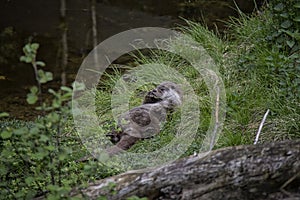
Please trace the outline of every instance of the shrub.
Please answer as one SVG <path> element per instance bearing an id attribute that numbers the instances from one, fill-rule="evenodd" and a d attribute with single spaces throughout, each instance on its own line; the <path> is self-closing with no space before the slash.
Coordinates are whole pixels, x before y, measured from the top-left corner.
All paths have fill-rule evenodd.
<path id="1" fill-rule="evenodd" d="M 95 179 L 104 177 L 117 172 L 104 166 L 100 163 L 91 161 L 85 164 L 81 163 L 76 163 L 76 160 L 86 154 L 86 152 L 74 130 L 72 122 L 70 119 L 70 100 L 72 93 L 72 89 L 63 85 L 58 91 L 49 88 L 48 92 L 52 95 L 52 99 L 45 100 L 41 98 L 41 85 L 52 80 L 52 73 L 46 72 L 39 68 L 44 66 L 44 63 L 35 59 L 39 45 L 35 43 L 25 45 L 23 49 L 25 55 L 21 57 L 21 60 L 32 65 L 34 69 L 38 87 L 34 85 L 27 96 L 27 102 L 30 104 L 38 104 L 36 108 L 42 111 L 43 115 L 34 121 L 29 123 L 12 120 L 8 121 L 4 120 L 0 122 L 0 146 L 1 150 L 0 165 L 0 199 L 31 199 L 36 196 L 45 195 L 49 199 L 58 199 L 67 198 L 71 188 Z"/>

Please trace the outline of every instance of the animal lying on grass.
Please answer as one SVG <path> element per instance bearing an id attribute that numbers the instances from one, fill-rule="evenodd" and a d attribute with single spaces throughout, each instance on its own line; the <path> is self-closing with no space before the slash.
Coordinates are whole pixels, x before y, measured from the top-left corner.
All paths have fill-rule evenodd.
<path id="1" fill-rule="evenodd" d="M 109 156 L 115 155 L 129 149 L 132 146 L 141 139 L 149 138 L 159 133 L 161 129 L 162 124 L 166 121 L 167 113 L 173 110 L 178 107 L 182 104 L 182 99 L 183 93 L 180 87 L 176 84 L 172 82 L 163 82 L 152 90 L 147 93 L 145 97 L 142 105 L 134 108 L 120 115 L 118 119 L 118 127 L 120 131 L 114 131 L 108 134 L 107 135 L 115 145 L 110 147 L 105 150 Z M 87 159 L 83 158 L 78 161 L 83 161 Z"/>
<path id="2" fill-rule="evenodd" d="M 170 82 L 163 82 L 154 89 L 148 92 L 146 96 L 142 105 L 134 108 L 123 114 L 119 117 L 118 121 L 118 125 L 122 131 L 116 133 L 108 134 L 116 144 L 106 150 L 109 155 L 113 155 L 128 149 L 138 141 L 138 140 L 151 137 L 159 133 L 161 128 L 161 124 L 166 121 L 167 112 L 172 110 L 181 105 L 182 101 L 182 91 L 178 85 L 174 83 Z"/>

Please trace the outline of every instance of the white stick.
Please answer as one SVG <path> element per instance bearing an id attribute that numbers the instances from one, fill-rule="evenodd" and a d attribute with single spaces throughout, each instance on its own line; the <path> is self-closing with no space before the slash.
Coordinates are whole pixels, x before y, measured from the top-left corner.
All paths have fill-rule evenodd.
<path id="1" fill-rule="evenodd" d="M 265 121 L 270 110 L 268 109 L 265 114 L 260 125 L 257 133 L 256 136 L 254 143 L 255 144 L 257 144 L 260 134 L 261 131 Z"/>

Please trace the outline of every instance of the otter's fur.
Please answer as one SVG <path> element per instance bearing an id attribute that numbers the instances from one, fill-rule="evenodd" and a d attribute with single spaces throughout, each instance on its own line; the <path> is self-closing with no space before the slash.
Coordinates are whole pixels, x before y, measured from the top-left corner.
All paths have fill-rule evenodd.
<path id="1" fill-rule="evenodd" d="M 114 134 L 109 136 L 112 138 L 118 138 L 119 140 L 115 145 L 107 149 L 106 150 L 109 155 L 113 155 L 128 149 L 133 145 L 139 140 L 144 138 L 148 138 L 155 135 L 159 133 L 161 128 L 161 124 L 166 121 L 167 112 L 171 111 L 182 104 L 182 91 L 178 85 L 172 82 L 163 82 L 154 89 L 148 92 L 145 97 L 142 105 L 134 108 L 123 114 L 118 118 L 118 125 L 121 131 L 117 136 Z"/>

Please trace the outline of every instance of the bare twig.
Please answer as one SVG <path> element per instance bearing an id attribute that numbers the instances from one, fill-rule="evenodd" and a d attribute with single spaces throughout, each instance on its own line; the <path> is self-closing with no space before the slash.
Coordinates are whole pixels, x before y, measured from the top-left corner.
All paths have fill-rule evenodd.
<path id="1" fill-rule="evenodd" d="M 268 109 L 265 114 L 260 125 L 257 133 L 256 136 L 254 143 L 255 144 L 257 144 L 261 131 L 263 127 L 265 121 L 270 110 Z"/>

